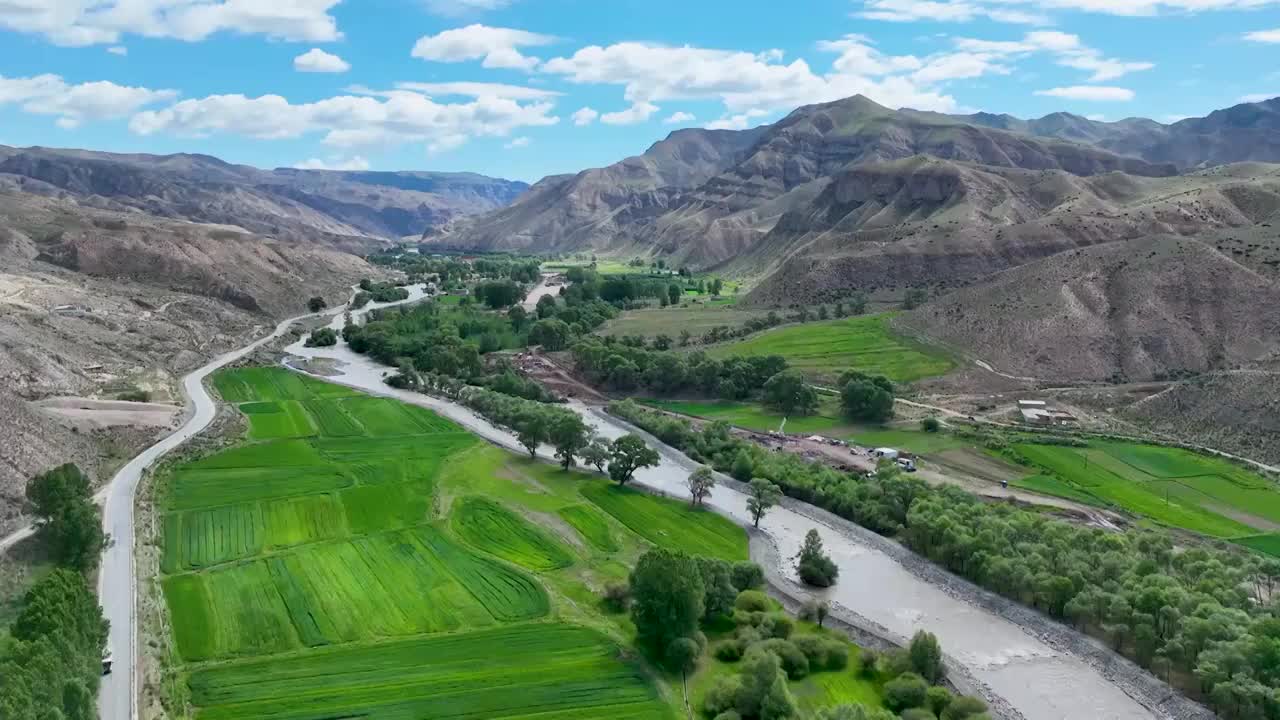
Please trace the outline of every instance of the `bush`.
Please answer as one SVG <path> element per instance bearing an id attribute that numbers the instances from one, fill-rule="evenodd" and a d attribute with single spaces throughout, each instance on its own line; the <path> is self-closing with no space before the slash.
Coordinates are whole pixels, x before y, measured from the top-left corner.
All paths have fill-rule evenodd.
<path id="1" fill-rule="evenodd" d="M 913 636 L 908 651 L 912 668 L 917 673 L 931 683 L 935 683 L 941 680 L 945 674 L 940 645 L 936 637 L 931 633 L 924 631 L 919 631 Z"/>
<path id="2" fill-rule="evenodd" d="M 144 403 L 150 401 L 150 393 L 144 390 L 134 388 L 120 393 L 116 397 L 117 400 L 129 402 L 137 402 Z"/>
<path id="3" fill-rule="evenodd" d="M 860 675 L 866 678 L 874 677 L 877 672 L 878 662 L 880 658 L 880 654 L 873 649 L 863 648 L 859 656 L 859 664 L 858 671 Z"/>
<path id="4" fill-rule="evenodd" d="M 941 427 L 941 422 L 935 417 L 930 416 L 921 420 L 921 427 L 923 431 L 930 433 L 935 433 L 939 431 Z"/>
<path id="5" fill-rule="evenodd" d="M 810 669 L 810 664 L 807 657 L 791 641 L 779 638 L 772 638 L 753 645 L 752 650 L 758 649 L 772 653 L 778 657 L 782 667 L 790 680 L 798 680 L 808 676 Z"/>
<path id="6" fill-rule="evenodd" d="M 737 717 L 735 710 L 737 697 L 742 690 L 742 681 L 739 675 L 721 676 L 705 695 L 703 701 L 703 710 L 706 714 L 719 717 L 723 713 L 731 713 Z"/>
<path id="7" fill-rule="evenodd" d="M 953 699 L 940 714 L 941 720 L 966 720 L 984 714 L 987 709 L 986 703 L 980 699 L 969 696 L 960 696 Z"/>
<path id="8" fill-rule="evenodd" d="M 910 708 L 916 708 L 923 707 L 927 701 L 928 683 L 921 677 L 913 673 L 906 673 L 886 683 L 883 690 L 885 705 L 891 710 L 899 713 Z"/>
<path id="9" fill-rule="evenodd" d="M 902 712 L 900 716 L 901 720 L 937 720 L 936 715 L 928 709 L 922 708 L 910 708 Z"/>
<path id="10" fill-rule="evenodd" d="M 767 616 L 761 626 L 762 631 L 766 633 L 769 637 L 775 638 L 786 639 L 790 637 L 794 630 L 795 622 L 787 615 L 780 613 L 775 613 Z"/>
<path id="11" fill-rule="evenodd" d="M 927 692 L 927 705 L 934 715 L 938 715 L 942 713 L 952 701 L 953 697 L 950 691 L 943 687 L 937 686 L 929 688 Z"/>
<path id="12" fill-rule="evenodd" d="M 799 556 L 798 574 L 801 580 L 806 584 L 817 587 L 829 587 L 834 584 L 838 576 L 838 568 L 832 560 L 824 552 L 822 542 L 816 529 L 811 529 L 807 534 Z"/>
<path id="13" fill-rule="evenodd" d="M 324 327 L 313 331 L 305 342 L 305 346 L 310 347 L 330 347 L 336 345 L 338 337 L 336 331 L 330 328 Z"/>
<path id="14" fill-rule="evenodd" d="M 743 647 L 739 641 L 730 639 L 722 642 L 716 645 L 713 654 L 719 661 L 731 663 L 740 660 L 743 654 Z"/>
<path id="15" fill-rule="evenodd" d="M 613 582 L 606 585 L 602 594 L 602 599 L 607 608 L 615 612 L 621 612 L 626 610 L 630 603 L 631 596 L 629 583 L 623 582 Z"/>
<path id="16" fill-rule="evenodd" d="M 745 561 L 734 564 L 731 570 L 731 583 L 739 591 L 756 589 L 764 585 L 764 577 L 762 567 L 754 562 Z"/>
<path id="17" fill-rule="evenodd" d="M 848 661 L 848 649 L 846 644 L 832 638 L 826 638 L 815 635 L 803 635 L 792 638 L 791 642 L 807 657 L 811 670 L 840 670 L 846 668 Z"/>
<path id="18" fill-rule="evenodd" d="M 715 716 L 714 720 L 742 720 L 741 715 L 735 711 L 729 710 Z"/>
<path id="19" fill-rule="evenodd" d="M 772 610 L 772 605 L 768 597 L 762 592 L 754 590 L 746 590 L 739 593 L 734 604 L 735 609 L 750 612 L 767 612 Z"/>

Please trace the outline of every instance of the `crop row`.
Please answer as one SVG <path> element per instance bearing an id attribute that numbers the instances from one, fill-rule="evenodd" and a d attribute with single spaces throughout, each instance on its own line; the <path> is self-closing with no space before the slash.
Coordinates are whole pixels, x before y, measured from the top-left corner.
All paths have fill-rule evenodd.
<path id="1" fill-rule="evenodd" d="M 451 510 L 452 528 L 455 534 L 473 547 L 527 568 L 541 571 L 557 569 L 573 564 L 573 556 L 558 542 L 511 511 L 491 501 L 475 496 L 461 499 Z"/>
<path id="2" fill-rule="evenodd" d="M 644 493 L 615 485 L 598 482 L 584 484 L 581 489 L 582 495 L 640 536 L 657 546 L 693 552 L 701 555 L 734 561 L 747 560 L 745 531 L 728 519 L 704 510 L 690 508 L 686 503 L 654 497 Z"/>
<path id="3" fill-rule="evenodd" d="M 541 586 L 513 569 L 478 556 L 451 543 L 431 527 L 341 542 L 311 545 L 286 554 L 191 575 L 167 577 L 163 585 L 173 615 L 179 651 L 189 661 L 259 653 L 358 640 L 474 628 L 492 624 L 494 619 L 509 621 L 539 617 L 549 610 L 549 601 Z"/>

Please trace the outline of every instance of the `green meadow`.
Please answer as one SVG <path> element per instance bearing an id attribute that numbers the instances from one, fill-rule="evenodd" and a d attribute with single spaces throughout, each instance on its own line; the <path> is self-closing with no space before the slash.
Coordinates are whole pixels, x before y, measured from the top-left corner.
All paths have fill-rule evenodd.
<path id="1" fill-rule="evenodd" d="M 954 367 L 953 362 L 938 351 L 897 335 L 888 327 L 892 313 L 879 314 L 785 326 L 765 331 L 742 340 L 717 346 L 708 351 L 714 357 L 772 355 L 784 356 L 792 366 L 819 380 L 832 381 L 848 369 L 884 376 L 896 382 L 907 382 L 945 374 Z"/>
<path id="2" fill-rule="evenodd" d="M 213 385 L 249 419 L 246 437 L 217 453 L 167 469 L 157 489 L 164 594 L 194 717 L 204 719 L 365 717 L 391 720 L 427 718 L 581 718 L 667 720 L 678 715 L 681 692 L 627 649 L 634 631 L 627 616 L 604 613 L 597 598 L 606 583 L 624 578 L 640 554 L 655 545 L 732 559 L 747 558 L 746 532 L 722 517 L 677 502 L 615 487 L 602 478 L 534 462 L 488 445 L 450 421 L 421 408 L 356 393 L 279 368 L 247 368 L 217 373 Z"/>

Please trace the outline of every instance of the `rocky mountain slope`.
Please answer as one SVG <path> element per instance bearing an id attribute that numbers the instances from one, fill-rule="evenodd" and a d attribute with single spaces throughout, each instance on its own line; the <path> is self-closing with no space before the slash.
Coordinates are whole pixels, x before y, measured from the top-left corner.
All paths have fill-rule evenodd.
<path id="1" fill-rule="evenodd" d="M 29 402 L 52 396 L 114 397 L 117 392 L 150 384 L 173 385 L 177 377 L 220 352 L 242 345 L 281 318 L 306 313 L 306 299 L 319 294 L 335 305 L 348 297 L 350 285 L 380 272 L 359 257 L 315 244 L 273 240 L 237 229 L 159 218 L 134 211 L 114 212 L 88 207 L 70 197 L 54 198 L 16 191 L 0 182 L 0 484 L 0 534 L 17 519 L 25 480 L 35 473 L 72 459 L 94 473 L 106 451 L 146 440 L 147 433 L 129 432 L 78 433 Z"/>
<path id="2" fill-rule="evenodd" d="M 525 183 L 494 179 L 468 173 L 336 171 L 284 169 L 266 170 L 227 163 L 207 155 L 126 155 L 86 151 L 39 148 L 0 148 L 0 182 L 33 194 L 76 198 L 82 205 L 120 212 L 138 211 L 152 216 L 234 226 L 277 239 L 323 241 L 338 247 L 367 248 L 370 240 L 415 236 L 466 215 L 489 211 L 506 205 L 528 187 Z"/>
<path id="3" fill-rule="evenodd" d="M 1202 118 L 1187 118 L 1169 125 L 1142 118 L 1130 118 L 1115 122 L 1095 121 L 1068 113 L 1054 113 L 1038 119 L 1024 120 L 1011 116 L 986 113 L 950 117 L 967 123 L 1044 137 L 1051 137 L 1095 145 L 1119 154 L 1141 158 L 1151 162 L 1166 162 L 1187 169 L 1248 161 L 1280 163 L 1280 97 L 1260 102 L 1245 103 L 1213 112 Z"/>

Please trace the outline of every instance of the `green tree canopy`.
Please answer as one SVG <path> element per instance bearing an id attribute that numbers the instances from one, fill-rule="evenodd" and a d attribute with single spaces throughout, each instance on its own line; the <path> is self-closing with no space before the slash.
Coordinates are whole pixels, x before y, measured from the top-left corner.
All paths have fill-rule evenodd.
<path id="1" fill-rule="evenodd" d="M 612 444 L 610 461 L 608 470 L 610 477 L 623 486 L 632 479 L 636 470 L 647 467 L 653 467 L 659 465 L 660 457 L 658 453 L 647 445 L 642 438 L 633 434 L 628 434 L 614 440 Z"/>

